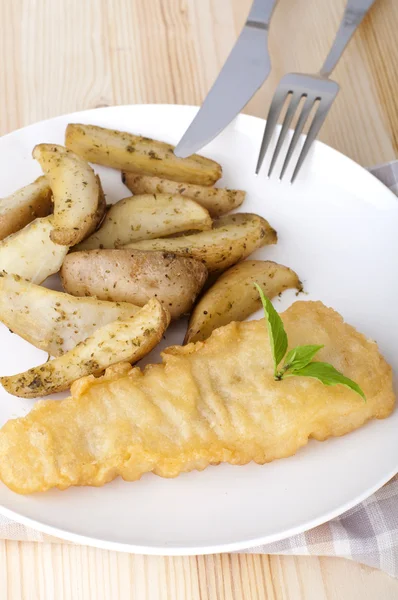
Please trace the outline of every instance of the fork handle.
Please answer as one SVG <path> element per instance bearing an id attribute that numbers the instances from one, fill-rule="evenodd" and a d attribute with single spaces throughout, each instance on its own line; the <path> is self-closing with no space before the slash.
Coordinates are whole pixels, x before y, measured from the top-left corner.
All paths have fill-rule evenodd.
<path id="1" fill-rule="evenodd" d="M 328 77 L 334 69 L 338 62 L 346 46 L 359 25 L 370 8 L 376 0 L 348 0 L 344 14 L 338 31 L 332 47 L 321 69 L 319 74 L 324 77 Z"/>

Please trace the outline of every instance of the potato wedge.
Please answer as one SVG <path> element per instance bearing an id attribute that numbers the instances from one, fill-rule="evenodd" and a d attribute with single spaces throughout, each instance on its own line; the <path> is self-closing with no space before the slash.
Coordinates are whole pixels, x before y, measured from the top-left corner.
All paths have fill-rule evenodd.
<path id="1" fill-rule="evenodd" d="M 122 199 L 111 207 L 108 211 L 100 229 L 77 246 L 75 250 L 85 250 L 103 248 L 117 248 L 131 242 L 146 239 L 151 239 L 171 235 L 190 230 L 207 230 L 212 228 L 212 221 L 208 211 L 192 200 L 177 195 L 161 194 L 146 194 Z"/>
<path id="2" fill-rule="evenodd" d="M 154 295 L 168 309 L 173 319 L 189 312 L 207 278 L 207 270 L 203 263 L 190 258 L 177 256 L 171 253 L 138 251 L 124 249 L 114 250 L 108 249 L 77 252 L 67 255 L 61 270 L 61 278 L 64 288 L 67 292 L 76 296 L 94 296 L 103 300 L 124 301 L 140 306 L 145 305 Z"/>
<path id="3" fill-rule="evenodd" d="M 124 172 L 122 173 L 122 181 L 130 190 L 134 194 L 156 194 L 160 193 L 177 194 L 190 198 L 205 208 L 213 218 L 218 217 L 240 206 L 245 199 L 246 191 L 230 189 L 176 182 L 171 180 L 153 176 L 139 175 L 134 173 Z"/>
<path id="4" fill-rule="evenodd" d="M 98 300 L 94 298 L 80 298 L 64 293 L 51 290 L 31 283 L 16 275 L 0 274 L 0 321 L 15 333 L 38 348 L 55 357 L 60 356 L 71 349 L 91 335 L 95 330 L 111 322 L 124 320 L 133 316 L 141 309 L 137 306 L 122 302 L 109 302 Z"/>
<path id="5" fill-rule="evenodd" d="M 54 229 L 51 233 L 51 240 L 58 244 L 68 246 L 76 245 L 89 234 L 98 223 L 98 212 L 103 206 L 102 193 L 97 177 L 89 164 L 79 156 L 62 146 L 53 144 L 38 144 L 33 151 L 33 156 L 39 162 L 52 190 L 54 205 Z"/>
<path id="6" fill-rule="evenodd" d="M 184 159 L 179 158 L 174 155 L 174 145 L 141 136 L 91 125 L 75 124 L 69 124 L 66 129 L 65 140 L 66 147 L 90 162 L 126 171 L 149 175 L 155 175 L 173 180 L 204 185 L 212 185 L 222 176 L 222 167 L 214 161 L 196 154 Z"/>
<path id="7" fill-rule="evenodd" d="M 40 284 L 49 276 L 59 271 L 69 248 L 54 243 L 50 238 L 51 232 L 53 232 L 52 215 L 36 219 L 21 230 L 0 241 L 0 272 L 12 273 L 20 276 L 36 284 Z"/>
<path id="8" fill-rule="evenodd" d="M 271 299 L 290 287 L 302 290 L 301 283 L 296 273 L 289 268 L 271 261 L 249 260 L 234 266 L 223 273 L 211 288 L 200 299 L 191 315 L 184 343 L 202 341 L 208 338 L 212 331 L 233 321 L 242 321 L 261 308 L 261 301 L 257 290 L 253 284 L 258 282 L 266 296 Z"/>
<path id="9" fill-rule="evenodd" d="M 86 235 L 84 239 L 85 239 L 94 233 L 98 229 L 99 229 L 103 222 L 107 212 L 107 208 L 106 198 L 102 186 L 101 181 L 98 175 L 96 175 L 96 179 L 99 187 L 99 191 L 98 204 L 97 210 L 92 220 L 91 226 L 88 230 Z"/>
<path id="10" fill-rule="evenodd" d="M 0 199 L 0 240 L 18 231 L 38 217 L 45 217 L 51 213 L 53 207 L 51 190 L 45 177 L 41 176 L 32 183 L 18 190 L 9 196 Z"/>
<path id="11" fill-rule="evenodd" d="M 97 375 L 110 366 L 117 363 L 126 361 L 132 363 L 139 360 L 154 348 L 161 339 L 169 323 L 169 314 L 156 299 L 151 299 L 136 315 L 123 321 L 116 321 L 99 328 L 88 338 L 63 355 L 20 374 L 0 378 L 1 383 L 7 392 L 16 396 L 27 398 L 35 398 L 68 389 L 73 382 L 80 378 L 91 374 Z"/>
<path id="12" fill-rule="evenodd" d="M 125 248 L 144 250 L 156 250 L 166 252 L 172 252 L 184 256 L 189 256 L 203 262 L 206 266 L 209 272 L 221 272 L 236 263 L 246 258 L 257 249 L 265 245 L 277 243 L 277 234 L 267 221 L 258 215 L 246 213 L 238 213 L 231 215 L 226 215 L 214 221 L 212 230 L 185 236 L 163 239 L 145 240 L 128 244 Z"/>

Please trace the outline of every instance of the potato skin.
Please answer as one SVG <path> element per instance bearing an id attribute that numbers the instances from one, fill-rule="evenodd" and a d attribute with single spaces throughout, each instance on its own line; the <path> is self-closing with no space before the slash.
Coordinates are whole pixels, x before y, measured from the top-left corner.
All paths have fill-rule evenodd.
<path id="1" fill-rule="evenodd" d="M 244 213 L 237 213 L 229 215 L 224 215 L 214 221 L 212 230 L 179 237 L 162 238 L 149 240 L 143 240 L 125 245 L 125 248 L 140 250 L 155 250 L 165 252 L 172 252 L 182 256 L 192 257 L 203 262 L 206 266 L 209 272 L 220 273 L 235 264 L 243 260 L 259 248 L 277 242 L 277 233 L 265 219 L 256 214 Z"/>
<path id="2" fill-rule="evenodd" d="M 75 245 L 89 235 L 98 224 L 99 216 L 103 216 L 104 206 L 103 193 L 101 189 L 99 179 L 89 164 L 79 156 L 65 147 L 55 144 L 37 144 L 33 150 L 32 155 L 39 163 L 49 183 L 53 194 L 54 210 L 53 222 L 54 228 L 50 235 L 53 242 L 60 245 L 69 246 Z"/>
<path id="3" fill-rule="evenodd" d="M 0 240 L 20 230 L 37 218 L 48 216 L 53 210 L 51 189 L 43 175 L 30 184 L 18 190 L 9 196 L 5 198 L 0 199 Z"/>
<path id="4" fill-rule="evenodd" d="M 93 234 L 99 229 L 103 222 L 107 212 L 107 207 L 106 198 L 103 190 L 101 181 L 99 176 L 96 174 L 96 178 L 99 190 L 98 201 L 98 206 L 96 212 L 93 216 L 91 226 L 86 235 L 83 241 Z"/>
<path id="5" fill-rule="evenodd" d="M 124 198 L 110 207 L 99 230 L 75 247 L 75 251 L 97 249 L 118 248 L 132 242 L 144 239 L 149 239 L 172 235 L 189 230 L 208 230 L 212 228 L 212 221 L 207 210 L 192 200 L 178 195 L 162 194 L 145 194 Z"/>
<path id="6" fill-rule="evenodd" d="M 136 314 L 141 308 L 129 303 L 119 302 L 114 303 L 101 301 L 93 297 L 76 297 L 65 293 L 52 290 L 40 285 L 36 285 L 16 275 L 0 273 L 0 320 L 9 330 L 18 335 L 33 345 L 54 357 L 60 356 L 88 337 L 99 328 L 112 322 L 124 320 Z"/>
<path id="7" fill-rule="evenodd" d="M 146 355 L 159 343 L 170 321 L 170 314 L 154 297 L 133 316 L 121 321 L 115 321 L 101 327 L 95 331 L 88 337 L 66 353 L 43 364 L 16 375 L 1 377 L 0 382 L 9 393 L 23 398 L 34 398 L 66 390 L 76 381 L 89 375 L 98 375 L 110 366 L 123 362 L 135 363 Z"/>
<path id="8" fill-rule="evenodd" d="M 207 277 L 207 269 L 202 263 L 190 258 L 176 256 L 174 253 L 144 251 L 121 249 L 105 249 L 75 252 L 66 257 L 61 270 L 61 279 L 65 291 L 76 296 L 96 296 L 98 299 L 129 302 L 142 307 L 151 297 L 156 297 L 170 313 L 173 320 L 189 312 Z"/>
<path id="9" fill-rule="evenodd" d="M 287 267 L 271 261 L 248 260 L 238 264 L 224 272 L 214 284 L 201 298 L 191 315 L 184 343 L 203 341 L 211 335 L 212 331 L 233 321 L 242 321 L 261 308 L 261 301 L 254 283 L 258 283 L 266 296 L 271 299 L 289 288 L 296 288 L 300 291 L 303 287 L 296 273 Z"/>
<path id="10" fill-rule="evenodd" d="M 69 124 L 66 129 L 65 140 L 66 147 L 90 162 L 123 170 L 142 174 L 166 177 L 172 180 L 204 185 L 212 185 L 222 176 L 222 168 L 218 163 L 212 160 L 196 154 L 184 159 L 179 158 L 174 155 L 174 146 L 170 144 L 145 137 L 92 125 L 74 124 Z"/>
<path id="11" fill-rule="evenodd" d="M 177 182 L 167 179 L 154 176 L 149 176 L 126 172 L 122 172 L 122 181 L 130 190 L 134 194 L 156 194 L 160 193 L 177 194 L 193 200 L 208 210 L 209 214 L 214 218 L 225 214 L 237 208 L 244 202 L 246 191 L 191 184 L 186 182 Z"/>

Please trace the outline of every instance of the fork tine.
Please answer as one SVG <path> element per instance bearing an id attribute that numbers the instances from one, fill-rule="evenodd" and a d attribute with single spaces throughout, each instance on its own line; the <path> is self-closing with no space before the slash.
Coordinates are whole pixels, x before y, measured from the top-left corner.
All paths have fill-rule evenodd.
<path id="1" fill-rule="evenodd" d="M 333 102 L 326 102 L 321 99 L 320 103 L 317 109 L 310 127 L 304 144 L 300 154 L 295 168 L 291 179 L 291 183 L 293 183 L 306 157 L 311 146 L 323 124 L 331 106 Z"/>
<path id="2" fill-rule="evenodd" d="M 258 174 L 260 170 L 269 144 L 271 139 L 286 97 L 289 92 L 279 86 L 272 100 L 267 119 L 264 133 L 261 145 L 256 168 L 255 173 Z"/>
<path id="3" fill-rule="evenodd" d="M 285 160 L 279 178 L 282 179 L 287 168 L 291 157 L 294 151 L 305 124 L 311 111 L 313 105 L 315 101 L 315 96 L 307 96 L 301 112 L 300 116 L 296 125 L 294 133 L 287 152 Z"/>
<path id="4" fill-rule="evenodd" d="M 302 95 L 293 93 L 285 116 L 275 149 L 273 154 L 268 172 L 268 176 L 271 176 L 274 167 L 285 138 L 289 128 L 291 122 L 300 102 Z"/>

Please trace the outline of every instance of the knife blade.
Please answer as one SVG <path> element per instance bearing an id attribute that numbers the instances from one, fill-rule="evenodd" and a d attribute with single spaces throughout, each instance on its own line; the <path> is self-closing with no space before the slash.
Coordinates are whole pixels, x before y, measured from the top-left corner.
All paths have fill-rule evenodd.
<path id="1" fill-rule="evenodd" d="M 271 67 L 268 49 L 268 31 L 270 19 L 277 0 L 254 0 L 244 27 L 215 82 L 209 92 L 197 114 L 174 150 L 176 156 L 184 158 L 194 153 L 215 138 L 235 117 L 245 106 L 269 75 Z"/>

